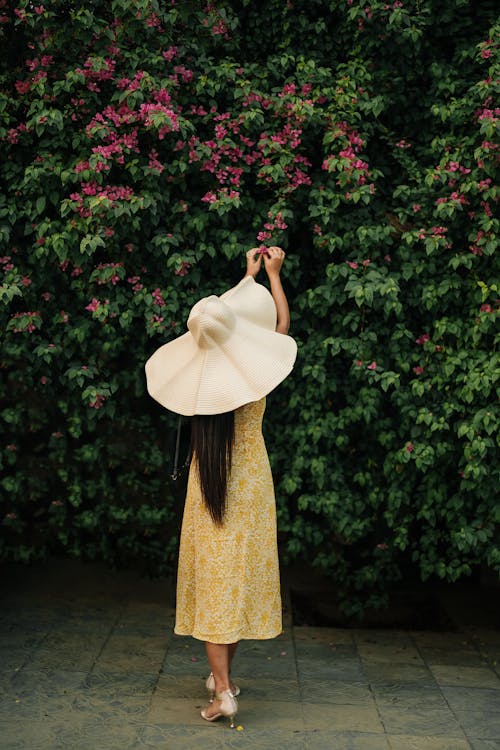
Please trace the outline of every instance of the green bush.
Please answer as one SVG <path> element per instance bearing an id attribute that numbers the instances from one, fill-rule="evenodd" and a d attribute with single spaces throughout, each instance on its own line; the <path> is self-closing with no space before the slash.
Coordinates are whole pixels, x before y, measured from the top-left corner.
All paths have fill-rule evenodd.
<path id="1" fill-rule="evenodd" d="M 499 27 L 493 2 L 315 0 L 307 4 L 232 2 L 209 3 L 97 0 L 81 5 L 61 0 L 38 5 L 0 2 L 1 79 L 0 132 L 3 148 L 0 218 L 3 335 L 1 557 L 29 561 L 60 548 L 72 555 L 140 566 L 153 573 L 169 571 L 175 560 L 183 487 L 169 480 L 177 420 L 145 395 L 144 362 L 161 343 L 183 332 L 189 308 L 201 295 L 220 292 L 241 278 L 245 250 L 262 242 L 280 244 L 288 251 L 285 277 L 299 353 L 294 373 L 269 400 L 265 431 L 276 483 L 280 531 L 286 560 L 302 559 L 334 575 L 345 612 L 384 605 L 389 585 L 408 574 L 454 581 L 481 565 L 500 571 L 497 444 L 499 363 L 494 341 L 499 302 L 496 250 L 498 227 L 498 119 Z"/>

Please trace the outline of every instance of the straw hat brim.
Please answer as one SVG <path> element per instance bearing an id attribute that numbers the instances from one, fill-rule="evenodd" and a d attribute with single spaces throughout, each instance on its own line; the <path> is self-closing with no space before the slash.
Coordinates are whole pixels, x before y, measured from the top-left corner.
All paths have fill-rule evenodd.
<path id="1" fill-rule="evenodd" d="M 164 407 L 179 414 L 186 416 L 223 413 L 260 399 L 272 391 L 292 370 L 297 354 L 297 345 L 293 338 L 253 323 L 238 316 L 230 336 L 219 346 L 207 349 L 200 348 L 190 331 L 158 348 L 146 363 L 147 388 L 150 395 Z"/>

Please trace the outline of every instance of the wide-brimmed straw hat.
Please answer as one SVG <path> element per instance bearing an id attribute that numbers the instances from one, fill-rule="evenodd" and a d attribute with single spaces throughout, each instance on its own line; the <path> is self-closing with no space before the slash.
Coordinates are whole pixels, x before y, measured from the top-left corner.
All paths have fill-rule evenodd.
<path id="1" fill-rule="evenodd" d="M 272 391 L 292 370 L 296 358 L 297 346 L 293 338 L 275 331 L 277 316 L 275 303 L 269 291 L 248 275 L 237 285 L 218 297 L 214 295 L 201 299 L 193 306 L 187 322 L 188 332 L 156 349 L 145 365 L 148 393 L 167 409 L 186 416 L 222 413 L 233 410 L 247 403 L 258 400 Z"/>

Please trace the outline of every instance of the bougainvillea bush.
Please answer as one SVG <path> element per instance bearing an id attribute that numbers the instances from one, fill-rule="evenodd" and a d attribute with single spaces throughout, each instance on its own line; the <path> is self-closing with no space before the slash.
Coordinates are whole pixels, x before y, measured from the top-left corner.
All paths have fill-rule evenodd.
<path id="1" fill-rule="evenodd" d="M 2 191 L 0 199 L 2 338 L 1 557 L 28 562 L 54 551 L 140 567 L 154 573 L 170 571 L 174 565 L 184 484 L 170 480 L 178 419 L 147 397 L 143 364 L 156 347 L 183 332 L 191 305 L 204 294 L 219 293 L 242 278 L 247 248 L 279 243 L 288 252 L 284 275 L 299 352 L 295 372 L 269 399 L 265 432 L 274 472 L 284 560 L 301 560 L 327 571 L 337 582 L 341 605 L 349 613 L 384 604 L 390 585 L 407 575 L 453 581 L 485 567 L 499 572 L 498 366 L 495 333 L 500 298 L 496 250 L 498 227 L 499 28 L 494 2 L 329 0 L 207 3 L 109 0 L 34 2 L 0 0 Z M 181 462 L 187 449 L 187 423 L 181 439 Z"/>

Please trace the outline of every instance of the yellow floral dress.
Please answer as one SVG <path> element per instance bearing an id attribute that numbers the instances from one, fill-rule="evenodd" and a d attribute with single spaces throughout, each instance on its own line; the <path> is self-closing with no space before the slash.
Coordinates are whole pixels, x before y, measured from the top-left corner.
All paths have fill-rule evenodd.
<path id="1" fill-rule="evenodd" d="M 272 474 L 262 433 L 262 421 L 266 402 L 265 398 L 235 409 L 235 437 L 230 478 L 228 482 L 225 519 L 222 528 L 214 524 L 202 498 L 195 462 L 191 463 L 181 533 L 178 570 L 175 633 L 214 643 L 232 643 L 244 639 L 266 639 L 275 637 L 282 632 L 282 616 L 279 573 L 275 500 Z"/>

